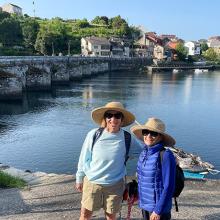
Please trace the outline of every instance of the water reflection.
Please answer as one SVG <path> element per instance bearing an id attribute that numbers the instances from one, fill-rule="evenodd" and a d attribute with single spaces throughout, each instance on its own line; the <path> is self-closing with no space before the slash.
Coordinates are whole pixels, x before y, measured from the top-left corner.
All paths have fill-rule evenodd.
<path id="1" fill-rule="evenodd" d="M 220 72 L 213 72 L 206 74 L 195 75 L 191 72 L 181 72 L 177 74 L 166 72 L 152 74 L 137 72 L 114 72 L 97 76 L 91 79 L 87 78 L 80 82 L 74 82 L 65 86 L 54 86 L 50 92 L 31 92 L 25 93 L 22 102 L 12 103 L 0 103 L 0 162 L 15 166 L 23 169 L 38 170 L 47 172 L 70 173 L 75 171 L 81 146 L 87 132 L 96 125 L 91 121 L 90 113 L 93 108 L 101 106 L 112 100 L 116 100 L 120 101 L 131 111 L 135 114 L 139 122 L 144 123 L 148 117 L 155 116 L 160 118 L 165 121 L 171 134 L 176 138 L 178 146 L 182 147 L 186 150 L 199 154 L 205 159 L 214 163 L 219 170 L 220 164 L 218 157 L 220 150 L 218 146 L 220 139 L 217 133 L 220 108 L 219 102 L 220 84 Z M 131 169 L 135 167 L 134 163 L 137 157 L 135 148 L 133 150 L 134 157 L 129 166 Z M 205 137 L 212 137 L 211 141 Z"/>

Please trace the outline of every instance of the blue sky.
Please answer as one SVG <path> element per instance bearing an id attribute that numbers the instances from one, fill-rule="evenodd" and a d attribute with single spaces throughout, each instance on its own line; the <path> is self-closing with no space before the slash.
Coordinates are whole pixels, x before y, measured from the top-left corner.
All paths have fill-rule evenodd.
<path id="1" fill-rule="evenodd" d="M 155 1 L 149 0 L 107 0 L 109 1 L 101 0 L 86 0 L 82 1 L 72 0 L 35 0 L 35 6 L 36 16 L 43 18 L 61 17 L 65 19 L 70 18 L 86 18 L 91 21 L 96 16 L 103 16 L 112 17 L 120 15 L 128 21 L 129 25 L 141 26 L 145 27 L 146 31 L 154 31 L 159 34 L 174 34 L 185 40 L 197 40 L 203 38 L 207 39 L 208 37 L 213 36 L 220 35 L 220 27 L 219 23 L 220 19 L 220 0 L 159 0 Z M 33 16 L 33 0 L 14 0 L 10 1 L 0 0 L 0 5 L 10 2 L 23 8 L 23 12 Z"/>

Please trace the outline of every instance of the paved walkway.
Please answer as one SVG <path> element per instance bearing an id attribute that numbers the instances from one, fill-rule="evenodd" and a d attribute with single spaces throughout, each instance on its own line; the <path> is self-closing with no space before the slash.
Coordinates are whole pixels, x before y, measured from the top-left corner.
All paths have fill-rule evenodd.
<path id="1" fill-rule="evenodd" d="M 81 194 L 75 191 L 74 186 L 75 178 L 71 175 L 62 175 L 39 173 L 35 173 L 33 174 L 25 172 L 24 176 L 28 179 L 28 177 L 30 186 L 22 190 L 16 189 L 0 189 L 0 220 L 61 220 L 63 219 L 70 220 L 79 219 L 80 205 Z M 180 220 L 187 219 L 194 220 L 198 219 L 209 220 L 220 219 L 220 181 L 214 180 L 210 181 L 187 181 L 184 190 L 179 199 L 179 213 L 175 212 L 174 207 L 172 213 L 173 219 Z M 132 209 L 132 219 L 135 220 L 141 219 L 141 213 L 136 204 Z M 95 212 L 92 219 L 100 220 L 104 218 L 103 211 Z M 127 208 L 126 204 L 123 204 L 122 211 L 122 219 L 126 219 Z M 14 174 L 16 174 L 16 170 L 14 170 Z M 19 175 L 22 175 L 21 171 Z"/>

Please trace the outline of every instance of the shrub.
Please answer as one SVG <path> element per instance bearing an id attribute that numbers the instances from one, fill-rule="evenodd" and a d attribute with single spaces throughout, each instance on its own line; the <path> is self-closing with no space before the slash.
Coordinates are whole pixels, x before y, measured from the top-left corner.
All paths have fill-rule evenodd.
<path id="1" fill-rule="evenodd" d="M 0 188 L 21 188 L 25 186 L 26 186 L 26 182 L 20 178 L 14 177 L 8 174 L 1 171 L 0 172 Z"/>

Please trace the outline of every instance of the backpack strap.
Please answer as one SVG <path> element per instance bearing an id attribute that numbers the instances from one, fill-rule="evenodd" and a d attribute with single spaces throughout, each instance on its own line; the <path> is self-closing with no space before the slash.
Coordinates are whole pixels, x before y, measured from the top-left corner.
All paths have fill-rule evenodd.
<path id="1" fill-rule="evenodd" d="M 126 165 L 126 163 L 129 158 L 129 153 L 131 142 L 131 134 L 128 132 L 124 130 L 125 145 L 126 149 L 125 160 L 124 164 Z"/>
<path id="2" fill-rule="evenodd" d="M 176 212 L 180 212 L 179 211 L 177 200 L 177 197 L 174 197 L 175 207 Z"/>
<path id="3" fill-rule="evenodd" d="M 160 150 L 160 154 L 161 166 L 162 166 L 163 159 L 163 155 L 166 149 L 164 147 Z"/>
<path id="4" fill-rule="evenodd" d="M 91 153 L 93 150 L 93 148 L 95 143 L 101 135 L 103 133 L 104 129 L 103 127 L 99 127 L 95 133 L 93 137 L 93 140 L 91 148 Z"/>
<path id="5" fill-rule="evenodd" d="M 161 167 L 162 165 L 163 159 L 163 155 L 166 149 L 163 147 L 160 152 L 160 153 Z M 174 197 L 175 209 L 177 213 L 179 211 L 178 206 L 178 205 L 176 197 Z"/>

